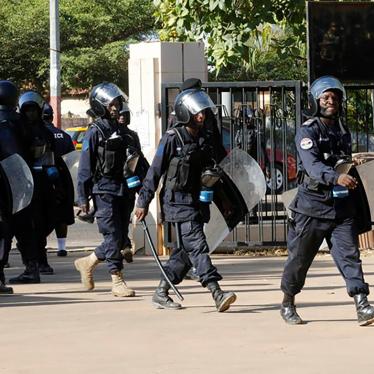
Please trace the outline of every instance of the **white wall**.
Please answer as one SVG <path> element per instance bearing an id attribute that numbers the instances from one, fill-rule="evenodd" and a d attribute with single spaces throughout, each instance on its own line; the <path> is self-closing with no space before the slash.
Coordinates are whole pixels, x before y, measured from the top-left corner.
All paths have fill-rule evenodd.
<path id="1" fill-rule="evenodd" d="M 138 132 L 145 156 L 151 163 L 161 136 L 161 115 L 159 111 L 161 107 L 161 83 L 180 82 L 192 77 L 207 81 L 208 77 L 207 65 L 205 56 L 203 43 L 146 42 L 130 45 L 129 74 L 129 94 L 130 108 L 132 112 L 132 122 L 131 127 Z M 147 220 L 154 243 L 156 243 L 161 254 L 163 245 L 160 216 L 160 209 L 157 196 L 152 202 Z"/>

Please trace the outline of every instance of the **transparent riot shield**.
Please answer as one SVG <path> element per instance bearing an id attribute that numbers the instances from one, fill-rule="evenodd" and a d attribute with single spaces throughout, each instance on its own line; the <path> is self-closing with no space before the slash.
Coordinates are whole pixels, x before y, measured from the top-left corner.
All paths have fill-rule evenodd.
<path id="1" fill-rule="evenodd" d="M 297 194 L 298 188 L 294 188 L 294 189 L 289 190 L 282 193 L 281 198 L 282 196 L 282 201 L 289 217 L 291 217 L 291 212 L 289 208 L 290 205 L 293 200 Z"/>
<path id="2" fill-rule="evenodd" d="M 266 191 L 266 183 L 263 172 L 257 162 L 245 151 L 235 148 L 222 161 L 220 165 L 227 177 L 222 178 L 221 183 L 221 191 L 214 191 L 214 201 L 211 205 L 210 213 L 211 217 L 209 222 L 205 227 L 205 232 L 210 251 L 213 252 L 235 226 L 245 218 L 245 214 L 255 207 L 265 195 Z"/>
<path id="3" fill-rule="evenodd" d="M 373 189 L 374 183 L 374 160 L 367 162 L 360 165 L 356 166 L 356 169 L 361 179 L 363 186 L 365 190 L 372 217 L 374 217 L 374 187 Z"/>
<path id="4" fill-rule="evenodd" d="M 77 191 L 77 180 L 79 163 L 81 152 L 79 151 L 72 151 L 62 157 L 70 173 L 73 182 L 74 190 L 74 201 L 76 204 L 78 196 Z"/>
<path id="5" fill-rule="evenodd" d="M 14 154 L 0 161 L 3 171 L 5 174 L 10 187 L 12 198 L 12 214 L 15 214 L 29 205 L 32 199 L 33 194 L 34 184 L 33 178 L 30 170 L 28 166 L 24 160 L 19 154 Z"/>

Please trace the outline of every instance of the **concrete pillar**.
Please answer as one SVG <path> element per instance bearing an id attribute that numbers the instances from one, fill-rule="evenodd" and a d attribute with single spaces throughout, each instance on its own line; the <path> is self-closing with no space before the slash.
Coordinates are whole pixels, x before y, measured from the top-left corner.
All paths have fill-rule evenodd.
<path id="1" fill-rule="evenodd" d="M 207 64 L 204 54 L 204 43 L 147 42 L 130 45 L 129 74 L 129 95 L 130 107 L 132 114 L 131 127 L 138 132 L 143 151 L 149 162 L 151 162 L 162 134 L 161 117 L 161 87 L 162 83 L 181 82 L 192 77 L 201 79 L 206 82 L 208 78 Z M 151 204 L 147 221 L 153 241 L 157 247 L 159 254 L 164 254 L 158 194 Z M 145 243 L 146 253 L 149 253 L 148 243 Z M 141 230 L 140 226 L 136 230 Z"/>

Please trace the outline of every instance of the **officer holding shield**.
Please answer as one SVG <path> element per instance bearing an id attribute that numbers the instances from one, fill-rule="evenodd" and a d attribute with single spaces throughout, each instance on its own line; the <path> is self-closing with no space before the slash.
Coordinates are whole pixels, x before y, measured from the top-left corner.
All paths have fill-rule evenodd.
<path id="1" fill-rule="evenodd" d="M 341 121 L 342 105 L 346 97 L 345 89 L 339 80 L 331 76 L 323 76 L 312 83 L 310 90 L 310 98 L 313 116 L 299 127 L 295 138 L 299 158 L 298 165 L 298 179 L 299 185 L 297 195 L 289 207 L 292 212 L 287 240 L 288 256 L 282 277 L 281 286 L 284 296 L 281 308 L 281 315 L 288 324 L 303 324 L 302 318 L 297 313 L 294 300 L 296 295 L 302 290 L 308 270 L 324 239 L 326 239 L 335 262 L 346 283 L 348 295 L 354 298 L 359 324 L 363 326 L 374 322 L 374 309 L 368 302 L 369 287 L 364 278 L 358 245 L 358 234 L 370 228 L 370 215 L 364 225 L 357 219 L 365 211 L 357 206 L 361 195 L 358 174 L 340 167 L 351 155 L 351 136 L 348 129 Z"/>
<path id="2" fill-rule="evenodd" d="M 125 297 L 135 296 L 135 291 L 127 287 L 122 275 L 123 261 L 121 251 L 127 243 L 128 221 L 130 205 L 129 189 L 139 187 L 140 182 L 135 176 L 129 176 L 127 165 L 129 145 L 129 140 L 118 121 L 121 112 L 127 108 L 127 96 L 115 84 L 105 82 L 94 86 L 90 94 L 90 105 L 95 114 L 96 118 L 89 128 L 84 138 L 78 173 L 78 202 L 84 214 L 89 212 L 89 199 L 92 199 L 96 210 L 95 215 L 99 230 L 104 238 L 103 243 L 90 255 L 75 261 L 75 267 L 81 274 L 82 283 L 87 290 L 94 289 L 93 272 L 99 262 L 106 261 L 112 278 L 112 292 L 114 296 Z"/>
<path id="3" fill-rule="evenodd" d="M 207 142 L 203 132 L 205 117 L 205 110 L 216 110 L 215 106 L 208 95 L 202 89 L 188 89 L 183 91 L 176 97 L 174 108 L 177 121 L 177 125 L 165 133 L 160 142 L 155 156 L 145 179 L 137 201 L 135 214 L 138 220 L 143 220 L 147 215 L 149 205 L 158 187 L 161 178 L 165 177 L 160 196 L 163 220 L 174 224 L 177 237 L 177 246 L 172 253 L 164 268 L 167 275 L 173 284 L 177 284 L 181 282 L 192 265 L 196 268 L 202 286 L 207 288 L 211 291 L 218 312 L 225 312 L 236 299 L 236 294 L 222 291 L 218 283 L 222 278 L 212 263 L 209 254 L 209 250 L 203 230 L 203 224 L 209 220 L 209 202 L 212 197 L 210 188 L 217 179 L 214 171 L 215 163 L 212 157 L 212 149 Z M 168 294 L 170 286 L 163 277 L 153 296 L 152 302 L 157 308 L 170 309 L 180 309 L 181 305 L 173 301 Z"/>

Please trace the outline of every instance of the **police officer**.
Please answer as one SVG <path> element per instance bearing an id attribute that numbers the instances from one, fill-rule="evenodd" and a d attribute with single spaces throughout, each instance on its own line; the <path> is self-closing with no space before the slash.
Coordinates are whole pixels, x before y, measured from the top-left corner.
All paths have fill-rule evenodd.
<path id="1" fill-rule="evenodd" d="M 0 161 L 15 153 L 20 152 L 20 148 L 17 137 L 15 125 L 19 122 L 19 117 L 15 111 L 18 98 L 18 91 L 16 86 L 10 81 L 2 80 L 0 83 Z M 7 262 L 8 254 L 11 245 L 10 238 L 11 224 L 12 220 L 10 208 L 11 198 L 8 188 L 5 175 L 1 171 L 0 178 L 0 294 L 6 294 L 13 293 L 13 289 L 6 286 L 5 280 L 4 267 Z"/>
<path id="2" fill-rule="evenodd" d="M 55 156 L 60 157 L 75 150 L 75 148 L 71 138 L 66 132 L 54 126 L 53 121 L 53 108 L 47 103 L 45 103 L 43 109 L 42 117 L 47 128 L 53 134 L 55 141 Z M 57 239 L 58 247 L 57 256 L 63 257 L 67 255 L 66 246 L 66 240 L 68 229 L 68 224 L 73 224 L 74 222 L 70 214 L 64 214 L 67 206 L 74 204 L 71 200 L 67 205 L 64 203 L 64 199 L 60 199 L 61 204 L 57 208 L 57 214 L 55 231 Z"/>
<path id="3" fill-rule="evenodd" d="M 281 285 L 284 297 L 281 307 L 281 315 L 288 324 L 302 324 L 303 322 L 296 310 L 294 298 L 303 288 L 307 272 L 324 239 L 326 239 L 335 262 L 346 283 L 347 291 L 350 297 L 353 297 L 356 305 L 358 321 L 361 326 L 374 323 L 374 309 L 368 302 L 369 287 L 364 279 L 358 247 L 358 235 L 357 216 L 363 213 L 356 208 L 356 193 L 359 187 L 357 178 L 343 171 L 339 172 L 337 166 L 351 155 L 351 136 L 347 128 L 340 120 L 339 116 L 342 112 L 342 104 L 346 98 L 345 89 L 339 80 L 331 76 L 324 76 L 313 82 L 310 89 L 312 105 L 316 115 L 302 124 L 297 130 L 295 141 L 298 153 L 299 185 L 297 194 L 290 206 L 292 214 L 288 235 L 288 258 L 285 264 Z"/>
<path id="4" fill-rule="evenodd" d="M 123 266 L 123 258 L 120 252 L 123 248 L 128 229 L 129 191 L 124 174 L 127 157 L 128 139 L 121 131 L 121 126 L 118 121 L 120 113 L 127 105 L 127 97 L 115 84 L 105 82 L 94 86 L 90 94 L 90 105 L 96 116 L 95 120 L 88 129 L 83 142 L 78 174 L 78 202 L 84 214 L 89 212 L 89 199 L 92 198 L 96 209 L 95 215 L 99 229 L 104 238 L 103 243 L 90 255 L 75 261 L 75 267 L 81 274 L 82 283 L 87 290 L 94 289 L 93 271 L 99 262 L 106 260 L 112 279 L 112 292 L 114 296 L 129 297 L 136 295 L 133 289 L 128 288 L 124 281 L 122 272 Z"/>
<path id="5" fill-rule="evenodd" d="M 32 229 L 36 242 L 37 264 L 35 263 L 34 258 L 26 258 L 19 239 L 25 240 L 30 234 L 23 233 L 17 236 L 17 246 L 20 250 L 26 267 L 24 272 L 15 278 L 11 278 L 9 282 L 14 284 L 23 283 L 40 283 L 39 273 L 49 275 L 53 274 L 55 270 L 48 264 L 46 247 L 47 241 L 47 237 L 52 231 L 55 225 L 57 192 L 60 184 L 59 179 L 60 175 L 56 163 L 56 156 L 54 153 L 54 138 L 50 131 L 46 128 L 42 119 L 42 112 L 44 104 L 44 100 L 38 92 L 31 90 L 25 92 L 20 96 L 18 104 L 22 121 L 25 126 L 25 158 L 31 169 L 34 181 L 34 192 L 32 201 L 30 206 L 32 217 Z M 29 222 L 22 222 L 22 226 L 29 226 Z"/>
<path id="6" fill-rule="evenodd" d="M 174 250 L 165 266 L 165 270 L 170 280 L 175 284 L 180 283 L 190 268 L 191 264 L 196 268 L 202 285 L 211 291 L 218 311 L 224 313 L 236 299 L 236 294 L 222 291 L 218 283 L 222 278 L 212 263 L 209 254 L 209 250 L 203 230 L 203 224 L 209 220 L 209 204 L 199 202 L 199 196 L 202 189 L 201 176 L 205 169 L 213 166 L 211 147 L 207 144 L 203 129 L 206 109 L 215 110 L 215 106 L 208 95 L 200 89 L 187 89 L 179 94 L 176 98 L 174 108 L 178 125 L 166 132 L 162 138 L 137 200 L 135 214 L 138 220 L 142 220 L 146 217 L 149 205 L 157 189 L 161 177 L 165 176 L 164 183 L 160 193 L 163 220 L 174 224 L 181 245 Z M 167 309 L 180 309 L 181 305 L 173 301 L 168 294 L 170 286 L 165 279 L 161 279 L 160 283 L 153 296 L 152 301 L 156 307 Z"/>
<path id="7" fill-rule="evenodd" d="M 211 109 L 208 107 L 205 111 L 205 115 L 204 126 L 201 130 L 204 134 L 205 141 L 210 145 L 213 157 L 216 163 L 221 162 L 226 155 L 226 151 L 223 145 L 220 132 L 218 128 L 217 120 L 215 115 Z M 181 92 L 188 90 L 193 89 L 202 90 L 202 81 L 197 78 L 187 78 L 183 83 L 181 87 Z M 184 278 L 198 281 L 199 277 L 195 269 L 191 263 L 191 267 Z M 168 120 L 169 126 L 168 124 L 169 129 L 180 125 L 177 120 L 175 110 L 170 115 Z"/>

